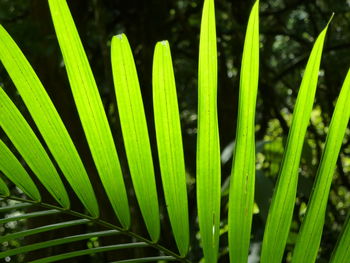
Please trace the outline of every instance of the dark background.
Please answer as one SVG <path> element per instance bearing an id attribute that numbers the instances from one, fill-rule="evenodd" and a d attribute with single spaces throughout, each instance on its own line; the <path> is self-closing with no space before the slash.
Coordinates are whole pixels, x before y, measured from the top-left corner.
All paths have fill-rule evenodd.
<path id="1" fill-rule="evenodd" d="M 290 123 L 296 97 L 305 65 L 315 39 L 327 22 L 333 11 L 335 15 L 328 31 L 322 59 L 315 104 L 305 142 L 300 169 L 298 192 L 294 216 L 285 256 L 287 263 L 305 210 L 337 96 L 349 67 L 350 55 L 350 1 L 334 0 L 303 1 L 299 0 L 265 0 L 260 2 L 260 73 L 256 120 L 257 159 L 256 202 L 258 208 L 254 216 L 252 237 L 254 242 L 261 242 L 269 203 L 276 177 Z M 127 35 L 133 51 L 138 72 L 150 134 L 158 182 L 160 187 L 160 178 L 157 160 L 152 107 L 151 78 L 153 50 L 156 42 L 165 39 L 169 40 L 172 52 L 181 118 L 187 172 L 192 246 L 190 258 L 197 262 L 202 256 L 198 243 L 195 195 L 195 170 L 198 48 L 202 0 L 150 0 L 146 1 L 126 0 L 67 0 L 69 5 L 96 79 L 114 133 L 119 155 L 123 166 L 133 209 L 133 231 L 145 233 L 144 226 L 137 207 L 129 178 L 117 114 L 110 62 L 110 41 L 112 36 L 123 32 Z M 0 0 L 0 22 L 16 41 L 39 76 L 62 117 L 88 169 L 93 182 L 99 183 L 76 112 L 61 55 L 50 16 L 47 0 Z M 226 225 L 227 221 L 227 188 L 232 159 L 230 151 L 235 134 L 240 65 L 247 20 L 253 1 L 235 0 L 215 0 L 218 46 L 218 99 L 220 142 L 223 154 L 222 179 L 223 188 L 222 211 L 222 234 L 220 244 L 221 262 L 228 262 Z M 327 262 L 350 206 L 350 130 L 348 129 L 341 151 L 330 194 L 320 253 L 319 262 Z M 0 84 L 27 116 L 26 110 L 2 65 L 0 69 Z M 170 231 L 165 231 L 169 226 L 166 213 L 163 206 L 162 238 L 161 243 L 176 250 Z M 115 221 L 102 188 L 97 190 L 99 201 L 106 203 L 101 216 Z M 111 259 L 122 258 L 126 255 L 106 254 L 84 259 L 80 262 L 106 262 Z M 3 234 L 25 228 L 26 224 L 22 223 L 13 227 L 3 226 L 0 230 Z M 21 245 L 18 241 L 1 246 L 9 248 Z M 155 251 L 139 251 L 131 253 L 151 254 Z M 26 223 L 32 226 L 43 224 L 37 221 Z M 21 262 L 23 258 L 12 258 L 10 262 Z M 38 253 L 31 253 L 25 260 L 36 257 Z M 48 239 L 65 233 L 53 233 Z M 160 203 L 164 206 L 163 196 L 160 192 Z M 53 251 L 40 251 L 41 256 Z M 77 200 L 73 207 L 81 208 Z M 114 240 L 101 240 L 103 244 Z"/>

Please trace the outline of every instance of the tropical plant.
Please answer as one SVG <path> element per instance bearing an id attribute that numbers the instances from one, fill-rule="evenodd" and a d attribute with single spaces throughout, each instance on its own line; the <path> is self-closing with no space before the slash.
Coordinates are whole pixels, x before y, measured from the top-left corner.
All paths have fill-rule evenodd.
<path id="1" fill-rule="evenodd" d="M 72 216 L 74 220 L 50 224 L 5 235 L 0 237 L 2 242 L 83 224 L 93 224 L 102 226 L 108 230 L 71 235 L 64 238 L 35 243 L 0 252 L 0 258 L 7 258 L 43 248 L 69 244 L 76 241 L 115 235 L 124 235 L 132 237 L 132 242 L 106 246 L 88 247 L 84 249 L 45 257 L 31 262 L 51 262 L 108 251 L 152 247 L 159 251 L 157 256 L 135 258 L 118 262 L 160 262 L 168 261 L 191 262 L 190 228 L 186 187 L 186 174 L 175 81 L 169 43 L 165 41 L 157 43 L 154 54 L 153 69 L 153 102 L 158 154 L 164 194 L 171 227 L 178 251 L 170 250 L 159 243 L 161 231 L 157 188 L 148 131 L 136 69 L 127 37 L 123 34 L 113 37 L 111 44 L 111 61 L 121 127 L 129 169 L 135 193 L 149 236 L 145 237 L 130 230 L 132 216 L 122 170 L 108 120 L 86 55 L 67 4 L 65 0 L 49 0 L 50 10 L 76 105 L 93 160 L 108 198 L 119 223 L 105 221 L 100 216 L 100 209 L 103 205 L 96 200 L 95 187 L 91 182 L 73 142 L 51 100 L 31 66 L 17 45 L 4 28 L 0 25 L 0 59 L 15 85 L 38 130 L 37 134 L 3 89 L 0 89 L 0 125 L 7 137 L 0 141 L 0 169 L 4 176 L 22 190 L 26 197 L 11 194 L 7 184 L 0 177 L 0 197 L 10 202 L 8 206 L 0 208 L 1 213 L 40 206 L 40 211 L 23 213 L 0 219 L 1 224 L 21 220 L 64 213 Z M 205 262 L 217 262 L 219 254 L 221 182 L 221 168 L 217 108 L 217 60 L 214 0 L 205 0 L 202 17 L 199 48 L 197 170 L 196 180 L 199 232 Z M 241 69 L 237 126 L 229 191 L 228 233 L 230 262 L 248 262 L 254 204 L 255 172 L 255 109 L 258 85 L 259 61 L 259 1 L 255 2 L 251 12 L 246 32 Z M 328 27 L 328 23 L 316 40 L 307 63 L 298 95 L 280 169 L 269 212 L 262 245 L 261 263 L 281 263 L 289 232 L 295 202 L 299 167 L 303 144 L 315 96 L 323 46 Z M 333 115 L 305 217 L 302 223 L 293 253 L 292 262 L 315 262 L 320 244 L 330 186 L 343 139 L 350 116 L 350 73 L 348 69 Z M 350 258 L 350 224 L 348 218 L 331 258 L 332 263 L 345 262 Z M 83 212 L 71 209 L 68 186 L 59 175 L 63 175 L 85 208 Z M 39 183 L 51 194 L 55 201 L 42 200 Z M 27 165 L 39 181 L 31 177 L 26 170 Z"/>

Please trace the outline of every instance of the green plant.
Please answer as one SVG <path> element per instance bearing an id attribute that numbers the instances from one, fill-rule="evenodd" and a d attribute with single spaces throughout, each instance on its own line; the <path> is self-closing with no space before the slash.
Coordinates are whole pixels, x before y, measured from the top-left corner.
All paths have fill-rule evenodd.
<path id="1" fill-rule="evenodd" d="M 163 187 L 169 216 L 174 236 L 179 252 L 171 251 L 157 243 L 160 235 L 159 209 L 152 156 L 144 110 L 135 67 L 131 51 L 125 35 L 118 35 L 112 39 L 112 65 L 119 115 L 129 168 L 139 206 L 149 234 L 150 240 L 130 231 L 131 216 L 121 168 L 109 125 L 92 72 L 65 0 L 49 0 L 52 17 L 63 56 L 74 98 L 94 162 L 106 192 L 120 225 L 102 220 L 99 216 L 99 206 L 85 168 L 61 119 L 40 81 L 22 53 L 3 27 L 0 27 L 0 59 L 14 82 L 45 143 L 41 143 L 22 115 L 4 91 L 0 89 L 0 125 L 26 163 L 59 205 L 44 202 L 37 187 L 20 162 L 4 142 L 0 142 L 0 168 L 4 175 L 19 187 L 30 199 L 24 199 L 11 195 L 5 183 L 0 179 L 1 197 L 23 203 L 1 208 L 3 212 L 29 205 L 39 206 L 47 210 L 22 214 L 16 217 L 0 219 L 1 223 L 44 215 L 67 213 L 78 219 L 0 237 L 1 242 L 55 229 L 65 228 L 73 225 L 92 223 L 104 226 L 109 230 L 68 237 L 64 239 L 38 243 L 0 253 L 1 258 L 42 248 L 89 238 L 120 234 L 132 236 L 137 242 L 87 249 L 41 259 L 33 262 L 53 262 L 76 256 L 112 250 L 151 246 L 162 252 L 156 257 L 141 258 L 123 262 L 177 261 L 190 262 L 187 256 L 190 244 L 184 158 L 174 78 L 169 45 L 166 41 L 156 44 L 153 69 L 154 109 L 158 151 Z M 202 246 L 206 262 L 216 262 L 218 257 L 220 222 L 221 174 L 217 111 L 217 61 L 214 0 L 205 0 L 204 5 L 200 38 L 198 92 L 197 189 L 198 217 Z M 241 69 L 238 121 L 230 188 L 229 217 L 229 250 L 231 262 L 247 262 L 249 248 L 254 199 L 255 163 L 255 106 L 258 86 L 259 46 L 258 0 L 252 10 L 248 24 Z M 314 99 L 323 46 L 328 24 L 316 40 L 306 67 L 295 108 L 278 180 L 271 205 L 263 242 L 261 262 L 281 262 L 289 231 L 295 200 L 299 166 L 303 143 Z M 325 209 L 333 173 L 350 114 L 350 108 L 346 106 L 350 98 L 350 73 L 348 72 L 333 115 L 315 185 L 293 255 L 292 262 L 315 262 L 324 222 Z M 345 262 L 349 255 L 349 219 L 332 256 L 332 262 Z M 70 209 L 70 198 L 52 160 L 53 159 L 86 209 L 87 213 L 81 213 Z M 53 158 L 45 151 L 46 145 Z"/>

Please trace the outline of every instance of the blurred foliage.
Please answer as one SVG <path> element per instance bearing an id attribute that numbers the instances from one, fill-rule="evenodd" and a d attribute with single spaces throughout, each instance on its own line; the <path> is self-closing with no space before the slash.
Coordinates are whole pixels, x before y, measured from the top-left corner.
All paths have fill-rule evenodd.
<path id="1" fill-rule="evenodd" d="M 258 254 L 269 204 L 279 167 L 296 97 L 308 56 L 315 38 L 327 22 L 333 11 L 335 16 L 330 26 L 322 60 L 317 93 L 301 161 L 299 186 L 293 222 L 285 256 L 286 263 L 290 261 L 290 255 L 306 206 L 321 155 L 328 127 L 337 96 L 349 66 L 350 56 L 350 1 L 334 0 L 266 0 L 261 1 L 260 14 L 261 49 L 259 90 L 256 121 L 257 149 L 256 213 L 253 220 L 251 260 Z M 135 56 L 151 137 L 152 145 L 156 146 L 152 111 L 151 76 L 153 49 L 156 42 L 163 39 L 169 40 L 172 51 L 179 103 L 187 168 L 191 226 L 192 241 L 198 237 L 197 232 L 195 192 L 195 165 L 197 102 L 197 80 L 199 28 L 202 0 L 151 0 L 147 1 L 127 0 L 68 0 L 110 119 L 116 134 L 120 134 L 113 89 L 109 52 L 111 36 L 125 31 L 129 39 Z M 0 23 L 6 28 L 22 49 L 50 94 L 86 163 L 91 159 L 84 140 L 80 135 L 81 129 L 70 92 L 62 58 L 54 32 L 46 0 L 0 0 Z M 240 65 L 243 43 L 248 16 L 253 1 L 238 1 L 216 0 L 216 12 L 219 59 L 219 83 L 218 98 L 221 152 L 232 150 L 235 133 Z M 327 262 L 350 206 L 350 129 L 348 129 L 337 165 L 330 195 L 320 253 L 319 262 Z M 221 237 L 221 262 L 228 262 L 227 247 L 227 196 L 223 190 Z M 26 111 L 7 74 L 1 64 L 0 69 L 0 83 L 11 96 L 19 107 Z M 232 157 L 223 159 L 222 179 L 223 187 L 227 187 Z M 0 227 L 1 235 L 28 227 L 24 222 L 9 224 Z M 190 259 L 196 261 L 201 258 L 201 249 L 193 245 Z M 122 163 L 127 164 L 120 136 L 116 136 Z M 170 248 L 174 248 L 170 230 L 161 242 Z M 0 248 L 21 246 L 20 240 L 2 244 Z M 104 262 L 104 258 L 96 256 L 88 262 Z M 89 240 L 88 246 L 98 246 L 98 240 Z M 23 258 L 8 259 L 7 262 L 22 262 Z M 164 223 L 163 228 L 169 227 L 168 223 Z M 12 187 L 13 193 L 19 190 Z"/>

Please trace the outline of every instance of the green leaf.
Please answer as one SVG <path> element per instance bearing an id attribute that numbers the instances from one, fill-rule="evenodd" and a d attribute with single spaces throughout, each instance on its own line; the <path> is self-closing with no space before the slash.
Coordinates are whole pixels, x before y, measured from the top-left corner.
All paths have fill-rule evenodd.
<path id="1" fill-rule="evenodd" d="M 205 0 L 203 8 L 201 25 L 199 51 L 198 90 L 198 123 L 197 146 L 197 169 L 196 174 L 197 200 L 199 227 L 205 262 L 209 263 L 217 261 L 219 240 L 220 208 L 220 189 L 221 185 L 220 150 L 217 109 L 217 58 L 216 35 L 214 0 Z"/>
<path id="2" fill-rule="evenodd" d="M 95 164 L 108 197 L 117 216 L 124 228 L 130 228 L 130 214 L 127 196 L 119 160 L 104 108 L 89 64 L 72 17 L 67 4 L 65 0 L 49 0 L 49 4 L 56 33 L 63 56 L 67 72 L 73 95 L 81 121 L 90 149 Z"/>
<path id="3" fill-rule="evenodd" d="M 179 114 L 174 75 L 169 44 L 167 41 L 157 42 L 154 53 L 153 72 L 153 97 L 154 113 L 156 132 L 159 160 L 166 204 L 171 224 L 177 245 L 181 255 L 185 256 L 189 247 L 189 235 L 188 206 L 186 184 L 186 176 L 182 140 Z"/>
<path id="4" fill-rule="evenodd" d="M 295 107 L 291 127 L 289 133 L 276 187 L 273 196 L 265 230 L 263 241 L 261 259 L 261 263 L 280 263 L 282 259 L 291 224 L 296 195 L 299 164 L 305 136 L 311 113 L 316 90 L 319 69 L 324 41 L 328 26 L 328 24 L 318 37 L 313 47 L 305 70 Z"/>
<path id="5" fill-rule="evenodd" d="M 94 232 L 76 235 L 74 235 L 66 237 L 61 237 L 61 238 L 37 243 L 29 245 L 24 245 L 17 248 L 6 251 L 0 253 L 0 258 L 3 258 L 19 254 L 25 253 L 36 250 L 55 246 L 74 242 L 78 241 L 95 237 L 101 237 L 115 235 L 120 233 L 119 231 L 113 230 L 106 230 L 104 231 Z"/>
<path id="6" fill-rule="evenodd" d="M 19 48 L 2 26 L 0 24 L 0 58 L 21 96 L 34 121 L 47 145 L 63 173 L 79 198 L 93 217 L 98 217 L 99 214 L 97 201 L 90 182 L 84 167 L 69 135 L 51 100 L 34 71 Z"/>
<path id="7" fill-rule="evenodd" d="M 329 262 L 332 263 L 348 263 L 350 256 L 350 212 L 345 223 L 343 227 L 342 232 L 332 253 L 331 258 Z"/>
<path id="8" fill-rule="evenodd" d="M 65 208 L 69 208 L 70 204 L 69 198 L 62 182 L 55 168 L 45 150 L 29 125 L 14 104 L 6 94 L 3 89 L 0 89 L 0 108 L 2 112 L 0 116 L 0 125 L 3 129 L 25 161 L 31 169 L 37 176 L 40 181 L 56 200 Z M 18 161 L 11 153 L 9 149 L 7 149 L 6 157 L 7 161 L 3 160 L 1 161 L 3 167 L 7 166 L 7 176 L 17 185 L 18 183 L 20 187 L 25 187 L 27 193 L 32 193 L 29 196 L 35 200 L 40 200 L 40 195 L 32 180 Z M 18 174 L 13 171 L 13 167 L 16 167 Z"/>
<path id="9" fill-rule="evenodd" d="M 125 249 L 138 248 L 148 246 L 147 243 L 141 242 L 136 242 L 134 243 L 130 243 L 114 245 L 97 247 L 95 248 L 91 248 L 83 250 L 80 250 L 63 254 L 47 257 L 29 262 L 27 263 L 45 263 L 61 261 L 65 259 L 86 255 L 105 252 L 110 251 Z"/>
<path id="10" fill-rule="evenodd" d="M 304 262 L 315 262 L 322 235 L 325 218 L 326 208 L 332 180 L 337 160 L 350 116 L 350 109 L 349 105 L 350 97 L 350 71 L 349 69 L 342 88 L 334 111 L 326 141 L 324 150 L 317 173 L 316 178 L 305 217 L 302 223 L 293 254 L 292 263 Z"/>
<path id="11" fill-rule="evenodd" d="M 20 231 L 5 235 L 0 237 L 0 243 L 11 240 L 16 239 L 23 238 L 27 236 L 33 235 L 59 229 L 64 228 L 66 228 L 82 224 L 86 224 L 91 222 L 90 220 L 86 219 L 76 219 L 78 220 L 74 220 L 62 222 L 54 224 L 41 226 L 36 228 Z"/>
<path id="12" fill-rule="evenodd" d="M 13 211 L 17 211 L 21 209 L 25 209 L 33 206 L 33 204 L 31 203 L 18 203 L 11 205 L 13 204 L 7 205 L 9 206 L 0 207 L 0 213 L 5 213 Z M 0 243 L 2 242 L 1 239 L 3 237 L 0 237 Z M 0 201 L 3 201 L 3 199 L 0 199 Z"/>
<path id="13" fill-rule="evenodd" d="M 57 214 L 61 213 L 61 211 L 55 209 L 51 209 L 51 210 L 40 211 L 36 212 L 28 213 L 21 214 L 17 216 L 8 217 L 6 218 L 0 219 L 0 224 L 4 224 L 9 222 L 22 220 L 25 219 L 33 218 L 41 216 L 45 216 Z"/>
<path id="14" fill-rule="evenodd" d="M 6 197 L 10 195 L 10 192 L 5 182 L 0 178 L 0 195 Z"/>
<path id="15" fill-rule="evenodd" d="M 114 36 L 112 40 L 111 55 L 113 76 L 120 120 L 127 158 L 130 171 L 137 199 L 151 239 L 155 242 L 159 239 L 160 231 L 160 223 L 157 191 L 155 181 L 150 143 L 139 83 L 134 61 L 127 37 L 123 35 Z"/>
<path id="16" fill-rule="evenodd" d="M 166 261 L 164 262 L 171 261 L 177 261 L 176 258 L 175 258 L 171 256 L 154 256 L 156 257 L 151 257 L 137 258 L 133 259 L 123 260 L 112 262 L 110 263 L 136 263 L 153 262 L 161 262 Z"/>
<path id="17" fill-rule="evenodd" d="M 1 139 L 0 142 L 0 169 L 8 179 L 9 179 L 28 196 L 33 200 L 40 201 L 41 199 L 40 193 L 32 180 L 26 171 L 21 164 Z M 69 200 L 67 194 L 63 188 L 64 192 L 62 193 L 55 191 L 55 184 L 46 181 L 45 174 L 40 173 L 40 176 L 44 182 L 43 184 L 47 182 L 48 184 L 48 189 L 52 191 L 52 194 L 59 203 L 63 206 L 66 200 L 69 207 Z M 62 183 L 59 179 L 58 190 Z M 55 180 L 55 178 L 52 179 Z"/>
<path id="18" fill-rule="evenodd" d="M 229 221 L 229 244 L 230 262 L 247 262 L 249 249 L 251 227 L 252 221 L 254 202 L 255 166 L 255 111 L 258 86 L 259 64 L 259 1 L 256 1 L 253 7 L 249 18 L 244 45 L 240 78 L 239 101 L 238 109 L 237 128 L 234 154 L 230 185 L 229 206 L 228 223 Z"/>

